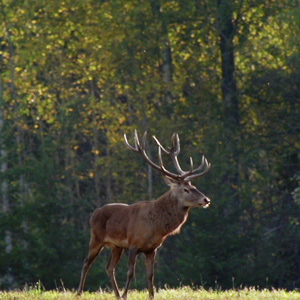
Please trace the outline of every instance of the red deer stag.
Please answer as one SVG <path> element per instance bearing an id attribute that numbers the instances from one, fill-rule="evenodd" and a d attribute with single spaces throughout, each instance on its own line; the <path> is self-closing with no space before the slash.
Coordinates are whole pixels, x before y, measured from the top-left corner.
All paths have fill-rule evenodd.
<path id="1" fill-rule="evenodd" d="M 82 294 L 87 274 L 91 266 L 103 248 L 107 246 L 111 248 L 111 256 L 107 265 L 106 270 L 110 279 L 116 297 L 121 298 L 120 293 L 115 276 L 115 268 L 119 262 L 124 249 L 129 249 L 129 263 L 126 286 L 122 298 L 126 300 L 128 290 L 135 271 L 136 258 L 139 253 L 144 253 L 146 257 L 146 268 L 149 292 L 150 299 L 154 298 L 154 262 L 157 249 L 161 246 L 168 236 L 174 234 L 178 233 L 188 217 L 190 208 L 195 207 L 208 207 L 211 201 L 195 187 L 191 184 L 191 180 L 203 176 L 208 172 L 210 165 L 203 155 L 201 165 L 194 170 L 192 158 L 190 158 L 190 171 L 183 171 L 178 161 L 177 157 L 180 151 L 180 143 L 178 134 L 173 134 L 172 139 L 172 147 L 167 149 L 162 146 L 155 136 L 152 136 L 158 147 L 158 164 L 151 161 L 145 150 L 147 133 L 145 132 L 140 142 L 137 132 L 135 131 L 134 139 L 135 145 L 133 146 L 129 144 L 125 134 L 124 137 L 126 146 L 131 150 L 140 154 L 150 166 L 161 172 L 166 182 L 170 186 L 170 190 L 161 196 L 157 200 L 151 201 L 138 202 L 130 205 L 118 203 L 108 204 L 95 210 L 90 220 L 91 228 L 91 235 L 88 255 L 85 260 L 82 271 L 78 294 Z M 170 156 L 174 164 L 178 174 L 169 171 L 164 167 L 162 157 L 162 152 Z"/>

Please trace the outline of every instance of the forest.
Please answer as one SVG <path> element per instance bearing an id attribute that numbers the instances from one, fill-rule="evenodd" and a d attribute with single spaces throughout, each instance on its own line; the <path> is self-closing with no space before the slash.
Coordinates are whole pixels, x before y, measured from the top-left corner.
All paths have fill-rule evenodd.
<path id="1" fill-rule="evenodd" d="M 190 155 L 199 165 L 203 154 L 212 165 L 207 175 L 193 183 L 212 200 L 208 209 L 194 208 L 180 234 L 170 237 L 158 251 L 155 282 L 157 287 L 200 286 L 204 288 L 225 289 L 240 287 L 283 288 L 290 290 L 300 288 L 300 0 L 94 0 L 26 1 L 2 0 L 0 12 L 0 290 L 7 290 L 42 284 L 45 289 L 65 288 L 77 289 L 83 262 L 88 250 L 90 216 L 94 209 L 108 203 L 134 203 L 138 201 L 155 199 L 168 189 L 160 173 L 147 166 L 141 157 L 125 148 L 123 135 L 127 134 L 131 144 L 135 128 L 141 136 L 147 129 L 149 140 L 148 154 L 157 162 L 157 149 L 149 136 L 154 135 L 166 146 L 170 146 L 172 133 L 179 133 L 181 144 L 181 165 L 188 170 Z M 104 268 L 111 253 L 107 250 L 100 254 L 89 275 L 85 288 L 92 291 L 111 287 Z M 132 288 L 146 288 L 146 279 L 143 257 L 141 255 Z M 116 271 L 121 286 L 125 283 L 127 270 L 126 253 Z"/>

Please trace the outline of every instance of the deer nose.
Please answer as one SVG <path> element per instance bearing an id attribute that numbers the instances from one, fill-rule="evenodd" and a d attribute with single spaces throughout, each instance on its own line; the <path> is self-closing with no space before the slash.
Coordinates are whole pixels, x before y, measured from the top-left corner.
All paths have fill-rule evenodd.
<path id="1" fill-rule="evenodd" d="M 209 198 L 205 198 L 202 200 L 206 203 L 204 204 L 209 204 L 210 203 L 210 199 Z"/>

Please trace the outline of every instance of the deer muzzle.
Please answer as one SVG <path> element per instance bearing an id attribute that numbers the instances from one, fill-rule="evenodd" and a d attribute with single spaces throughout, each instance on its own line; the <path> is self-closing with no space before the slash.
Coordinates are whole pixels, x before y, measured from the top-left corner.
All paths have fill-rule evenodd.
<path id="1" fill-rule="evenodd" d="M 209 198 L 207 198 L 207 197 L 203 199 L 204 204 L 203 205 L 204 209 L 205 208 L 209 207 L 210 203 L 211 202 Z"/>

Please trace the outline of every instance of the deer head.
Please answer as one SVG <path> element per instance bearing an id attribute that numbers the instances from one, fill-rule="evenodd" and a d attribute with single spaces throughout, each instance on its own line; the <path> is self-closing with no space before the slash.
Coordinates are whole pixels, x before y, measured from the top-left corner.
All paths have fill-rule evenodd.
<path id="1" fill-rule="evenodd" d="M 209 170 L 211 165 L 203 155 L 202 160 L 200 165 L 194 169 L 192 158 L 190 156 L 190 169 L 187 171 L 182 170 L 178 160 L 178 156 L 180 152 L 180 144 L 179 135 L 175 133 L 172 136 L 172 146 L 167 149 L 163 147 L 157 138 L 154 135 L 153 138 L 158 147 L 158 164 L 154 163 L 149 157 L 146 152 L 146 144 L 147 132 L 144 133 L 141 142 L 136 131 L 135 129 L 134 138 L 134 146 L 129 144 L 126 134 L 124 134 L 125 145 L 131 150 L 140 154 L 150 166 L 159 171 L 164 176 L 166 183 L 171 187 L 171 194 L 177 197 L 183 207 L 198 207 L 196 206 L 208 207 L 210 203 L 210 199 L 200 192 L 196 187 L 191 184 L 192 180 L 205 175 Z M 164 166 L 162 156 L 162 152 L 172 158 L 177 174 L 167 170 Z"/>

